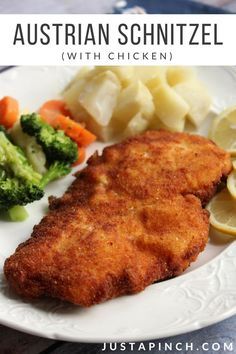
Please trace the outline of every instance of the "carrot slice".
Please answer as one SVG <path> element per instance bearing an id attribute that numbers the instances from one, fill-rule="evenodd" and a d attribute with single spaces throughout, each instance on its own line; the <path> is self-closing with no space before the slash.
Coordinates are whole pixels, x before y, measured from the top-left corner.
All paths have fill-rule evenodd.
<path id="1" fill-rule="evenodd" d="M 57 115 L 51 122 L 51 124 L 54 128 L 63 130 L 65 133 L 67 135 L 76 142 L 79 146 L 83 147 L 87 147 L 90 144 L 96 140 L 96 136 L 83 127 L 82 125 L 67 117 L 63 115 Z"/>
<path id="2" fill-rule="evenodd" d="M 61 100 L 49 100 L 43 104 L 39 110 L 39 113 L 42 118 L 48 123 L 51 124 L 51 121 L 58 115 L 70 116 L 70 113 L 66 106 L 65 102 Z"/>
<path id="3" fill-rule="evenodd" d="M 75 166 L 76 166 L 82 163 L 82 161 L 83 163 L 86 157 L 86 153 L 85 148 L 81 147 L 78 147 L 78 157 L 77 161 L 72 165 Z"/>
<path id="4" fill-rule="evenodd" d="M 4 126 L 7 129 L 11 128 L 15 123 L 17 120 L 19 116 L 19 105 L 17 100 L 9 96 L 6 96 L 0 100 L 0 124 Z"/>
<path id="5" fill-rule="evenodd" d="M 51 100 L 46 102 L 45 102 L 39 110 L 39 113 L 43 120 L 54 127 L 54 128 L 63 130 L 65 133 L 67 135 L 76 142 L 80 146 L 85 147 L 92 143 L 92 142 L 96 140 L 96 136 L 87 130 L 80 124 L 76 122 L 70 118 L 70 113 L 66 106 L 65 102 L 61 100 Z"/>

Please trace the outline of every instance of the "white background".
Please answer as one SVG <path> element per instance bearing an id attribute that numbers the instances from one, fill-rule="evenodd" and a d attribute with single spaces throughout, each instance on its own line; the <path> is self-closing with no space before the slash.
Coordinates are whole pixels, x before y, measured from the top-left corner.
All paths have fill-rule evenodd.
<path id="1" fill-rule="evenodd" d="M 236 65 L 235 46 L 236 20 L 236 15 L 201 15 L 197 16 L 197 23 L 217 23 L 218 27 L 219 39 L 224 42 L 224 46 L 193 46 L 185 45 L 181 46 L 177 45 L 171 46 L 132 46 L 131 44 L 124 46 L 118 46 L 118 38 L 119 34 L 117 29 L 120 23 L 125 23 L 129 24 L 138 22 L 139 24 L 152 22 L 153 23 L 196 23 L 196 15 L 92 15 L 52 15 L 0 15 L 0 42 L 1 48 L 0 65 L 95 65 L 154 65 L 158 64 L 165 65 L 171 64 L 184 65 Z M 111 42 L 109 46 L 79 46 L 49 45 L 45 46 L 41 45 L 27 46 L 13 45 L 13 41 L 16 23 L 26 24 L 27 23 L 48 23 L 50 24 L 59 22 L 62 23 L 81 23 L 86 24 L 92 22 L 94 26 L 98 23 L 110 23 L 111 38 Z M 165 61 L 138 61 L 130 59 L 109 61 L 106 54 L 111 51 L 116 52 L 161 52 L 171 52 L 174 59 Z M 97 52 L 101 52 L 101 60 L 86 59 L 84 55 L 82 60 L 68 61 L 62 61 L 61 55 L 63 51 L 70 51 L 82 53 L 86 51 Z"/>

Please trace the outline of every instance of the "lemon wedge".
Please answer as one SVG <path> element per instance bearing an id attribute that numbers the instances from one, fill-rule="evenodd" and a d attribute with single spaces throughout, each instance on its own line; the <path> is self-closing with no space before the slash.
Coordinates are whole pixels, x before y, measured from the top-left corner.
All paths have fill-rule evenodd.
<path id="1" fill-rule="evenodd" d="M 230 174 L 227 179 L 227 188 L 229 192 L 234 199 L 236 199 L 236 170 L 233 170 Z"/>
<path id="2" fill-rule="evenodd" d="M 216 229 L 224 233 L 229 234 L 236 237 L 236 202 L 229 193 L 227 189 L 224 189 L 213 198 L 208 205 L 207 209 L 210 213 L 210 224 Z"/>
<path id="3" fill-rule="evenodd" d="M 236 170 L 236 160 L 232 160 L 233 169 Z"/>
<path id="4" fill-rule="evenodd" d="M 215 119 L 213 122 L 209 137 L 219 146 L 229 152 L 232 156 L 236 156 L 236 106 L 234 106 L 229 108 L 224 111 L 217 117 Z"/>

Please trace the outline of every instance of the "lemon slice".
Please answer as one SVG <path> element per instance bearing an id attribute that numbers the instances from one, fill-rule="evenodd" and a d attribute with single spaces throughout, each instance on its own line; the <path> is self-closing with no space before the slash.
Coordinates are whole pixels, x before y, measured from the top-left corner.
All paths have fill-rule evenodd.
<path id="1" fill-rule="evenodd" d="M 236 236 L 236 202 L 231 196 L 227 189 L 224 189 L 214 197 L 208 205 L 207 209 L 210 213 L 210 224 L 216 229 L 227 234 L 231 235 Z"/>
<path id="2" fill-rule="evenodd" d="M 229 192 L 234 199 L 236 199 L 236 170 L 233 170 L 228 177 L 227 182 L 227 188 Z"/>
<path id="3" fill-rule="evenodd" d="M 236 106 L 234 106 L 229 108 L 224 111 L 217 117 L 215 119 L 213 122 L 212 127 L 210 133 L 210 137 L 216 144 L 229 152 L 232 156 L 236 156 Z"/>

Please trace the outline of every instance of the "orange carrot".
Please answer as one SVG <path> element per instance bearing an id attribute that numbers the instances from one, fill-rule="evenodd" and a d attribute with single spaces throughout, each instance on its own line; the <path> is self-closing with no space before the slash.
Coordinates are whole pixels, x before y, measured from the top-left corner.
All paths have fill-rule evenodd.
<path id="1" fill-rule="evenodd" d="M 70 116 L 70 113 L 66 106 L 65 102 L 61 100 L 49 100 L 43 104 L 39 110 L 39 113 L 42 118 L 49 124 L 51 124 L 51 121 L 58 115 Z"/>
<path id="2" fill-rule="evenodd" d="M 67 135 L 76 142 L 80 146 L 85 147 L 92 143 L 92 142 L 96 140 L 96 136 L 84 128 L 83 125 L 76 122 L 70 118 L 70 113 L 66 106 L 65 102 L 61 100 L 51 100 L 46 102 L 45 102 L 39 110 L 39 113 L 43 120 L 54 127 L 54 128 L 63 130 L 65 133 Z"/>
<path id="3" fill-rule="evenodd" d="M 17 120 L 19 116 L 19 105 L 17 100 L 9 96 L 6 96 L 0 100 L 0 125 L 2 125 L 7 129 L 11 128 L 15 123 Z"/>
<path id="4" fill-rule="evenodd" d="M 96 136 L 83 127 L 82 125 L 67 117 L 63 115 L 57 115 L 50 123 L 54 128 L 63 130 L 65 133 L 67 135 L 76 142 L 79 146 L 83 147 L 87 147 L 90 144 L 96 140 Z"/>
<path id="5" fill-rule="evenodd" d="M 81 147 L 78 147 L 78 157 L 77 161 L 72 165 L 75 166 L 76 166 L 82 163 L 82 161 L 83 163 L 86 157 L 86 153 L 85 148 Z"/>

